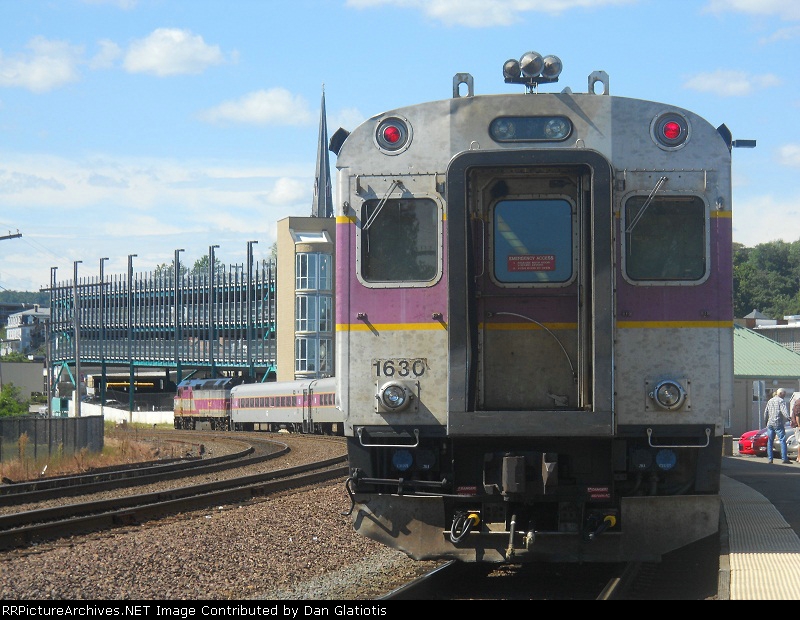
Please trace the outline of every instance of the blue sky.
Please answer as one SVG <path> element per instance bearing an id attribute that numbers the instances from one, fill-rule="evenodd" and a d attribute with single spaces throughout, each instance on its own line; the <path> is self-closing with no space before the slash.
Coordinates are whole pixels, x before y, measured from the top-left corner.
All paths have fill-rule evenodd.
<path id="1" fill-rule="evenodd" d="M 324 84 L 329 135 L 340 126 L 350 130 L 368 117 L 402 105 L 451 97 L 454 73 L 472 73 L 477 95 L 520 90 L 502 81 L 502 62 L 531 50 L 560 57 L 565 67 L 558 84 L 548 88 L 586 92 L 589 73 L 601 69 L 609 73 L 611 94 L 661 101 L 694 110 L 715 125 L 726 124 L 736 139 L 757 139 L 756 149 L 734 149 L 734 241 L 751 246 L 780 239 L 790 242 L 800 239 L 800 2 L 793 0 L 284 0 L 0 0 L 0 236 L 22 233 L 22 237 L 0 240 L 0 290 L 36 291 L 48 285 L 52 266 L 60 280 L 71 280 L 77 260 L 80 278 L 99 275 L 99 260 L 106 256 L 105 273 L 125 274 L 130 253 L 137 273 L 172 261 L 175 249 L 183 248 L 182 260 L 191 264 L 217 244 L 216 257 L 225 264 L 244 263 L 247 241 L 255 241 L 255 259 L 268 257 L 278 219 L 311 214 L 322 88 Z"/>

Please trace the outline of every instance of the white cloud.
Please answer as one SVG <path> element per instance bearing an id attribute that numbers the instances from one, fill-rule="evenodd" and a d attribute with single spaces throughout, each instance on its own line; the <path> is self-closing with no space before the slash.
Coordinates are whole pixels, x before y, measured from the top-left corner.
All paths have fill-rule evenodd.
<path id="1" fill-rule="evenodd" d="M 104 69 L 112 67 L 114 62 L 121 54 L 121 50 L 119 46 L 111 40 L 103 39 L 98 42 L 99 52 L 89 60 L 89 67 L 92 69 Z"/>
<path id="2" fill-rule="evenodd" d="M 614 5 L 634 4 L 639 0 L 551 0 L 544 2 L 537 0 L 347 0 L 347 6 L 359 9 L 364 9 L 388 5 L 419 10 L 429 17 L 450 26 L 457 25 L 477 28 L 499 26 L 507 26 L 517 22 L 522 18 L 524 13 L 544 13 L 555 15 L 576 8 L 593 8 Z"/>
<path id="3" fill-rule="evenodd" d="M 216 107 L 204 111 L 198 114 L 200 119 L 208 122 L 217 123 L 226 121 L 241 123 L 249 123 L 262 125 L 269 124 L 304 125 L 313 122 L 314 116 L 311 112 L 307 101 L 300 96 L 293 95 L 287 90 L 283 88 L 274 88 L 267 90 L 261 90 L 250 93 L 237 100 L 224 102 Z"/>
<path id="4" fill-rule="evenodd" d="M 135 8 L 138 4 L 138 0 L 82 0 L 85 4 L 102 5 L 106 5 L 104 4 L 115 6 L 123 10 L 127 10 Z"/>
<path id="5" fill-rule="evenodd" d="M 777 30 L 768 36 L 760 39 L 758 43 L 769 44 L 782 41 L 790 41 L 799 37 L 800 37 L 800 26 L 791 26 L 793 27 L 782 28 Z"/>
<path id="6" fill-rule="evenodd" d="M 713 13 L 734 12 L 739 12 L 754 15 L 772 16 L 774 15 L 784 20 L 795 20 L 800 19 L 800 4 L 795 0 L 709 0 L 706 10 Z"/>
<path id="7" fill-rule="evenodd" d="M 158 28 L 145 38 L 132 42 L 125 56 L 124 63 L 125 69 L 133 73 L 150 73 L 160 77 L 183 74 L 199 74 L 209 66 L 222 64 L 225 60 L 224 56 L 219 47 L 206 44 L 202 36 L 193 34 L 188 30 Z"/>
<path id="8" fill-rule="evenodd" d="M 800 203 L 791 196 L 779 200 L 771 195 L 760 195 L 749 198 L 735 200 L 733 215 L 733 241 L 751 247 L 763 243 L 779 240 L 791 243 L 800 240 Z"/>
<path id="9" fill-rule="evenodd" d="M 0 50 L 0 87 L 21 87 L 36 93 L 43 93 L 80 79 L 78 68 L 83 56 L 83 47 L 71 45 L 63 41 L 49 40 L 40 36 L 31 39 L 26 46 L 30 53 L 16 55 L 12 57 L 6 56 Z"/>
<path id="10" fill-rule="evenodd" d="M 111 157 L 102 154 L 80 160 L 38 154 L 30 155 L 0 151 L 0 203 L 14 205 L 14 210 L 2 212 L 4 228 L 21 231 L 22 238 L 5 243 L 0 275 L 0 287 L 11 290 L 36 290 L 47 284 L 51 266 L 59 267 L 59 278 L 70 276 L 74 259 L 85 262 L 80 269 L 92 273 L 100 256 L 110 257 L 106 273 L 124 273 L 127 254 L 136 253 L 135 271 L 150 271 L 158 264 L 171 261 L 174 248 L 185 248 L 184 260 L 191 262 L 204 254 L 210 244 L 220 244 L 219 256 L 225 263 L 241 261 L 248 240 L 259 240 L 258 251 L 267 255 L 275 237 L 275 222 L 285 217 L 310 215 L 313 187 L 313 162 L 273 165 L 237 162 L 197 161 Z M 20 222 L 22 214 L 38 213 L 35 225 Z"/>
<path id="11" fill-rule="evenodd" d="M 337 111 L 332 115 L 328 115 L 326 121 L 330 137 L 340 127 L 350 132 L 366 120 L 366 116 L 359 110 L 355 108 L 346 108 Z"/>
<path id="12" fill-rule="evenodd" d="M 788 144 L 778 148 L 778 162 L 782 165 L 795 168 L 800 168 L 800 144 Z"/>
<path id="13" fill-rule="evenodd" d="M 698 74 L 684 81 L 683 87 L 687 89 L 702 92 L 708 92 L 727 97 L 734 96 L 746 96 L 756 91 L 771 87 L 781 85 L 781 80 L 773 74 L 757 75 L 751 75 L 743 71 L 725 70 L 719 70 L 715 72 Z"/>
<path id="14" fill-rule="evenodd" d="M 296 178 L 279 178 L 272 189 L 266 194 L 269 203 L 277 205 L 288 205 L 301 201 L 309 196 L 309 186 L 305 183 Z M 310 212 L 311 206 L 311 201 L 309 198 L 308 203 Z"/>

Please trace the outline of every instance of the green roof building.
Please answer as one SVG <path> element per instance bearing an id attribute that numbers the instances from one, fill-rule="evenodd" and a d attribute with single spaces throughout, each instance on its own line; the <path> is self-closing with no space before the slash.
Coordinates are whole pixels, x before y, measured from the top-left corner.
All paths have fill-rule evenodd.
<path id="1" fill-rule="evenodd" d="M 726 433 L 738 438 L 743 432 L 763 427 L 762 414 L 767 401 L 777 387 L 783 387 L 787 393 L 787 398 L 800 388 L 800 354 L 753 330 L 737 324 L 734 328 L 734 408 L 726 425 Z"/>

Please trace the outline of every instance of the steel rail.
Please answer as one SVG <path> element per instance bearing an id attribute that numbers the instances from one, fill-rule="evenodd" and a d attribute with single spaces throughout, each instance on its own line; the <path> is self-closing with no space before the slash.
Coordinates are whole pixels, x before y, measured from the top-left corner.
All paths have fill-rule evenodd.
<path id="1" fill-rule="evenodd" d="M 0 516 L 0 550 L 23 547 L 37 542 L 143 522 L 169 514 L 200 509 L 215 505 L 238 503 L 280 491 L 316 483 L 347 475 L 348 466 L 339 464 L 346 461 L 346 455 L 314 463 L 232 479 L 145 494 L 24 512 Z"/>

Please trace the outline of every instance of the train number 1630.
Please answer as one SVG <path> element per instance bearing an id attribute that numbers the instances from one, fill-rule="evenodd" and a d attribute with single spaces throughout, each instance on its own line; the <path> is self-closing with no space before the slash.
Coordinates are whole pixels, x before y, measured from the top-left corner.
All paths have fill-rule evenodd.
<path id="1" fill-rule="evenodd" d="M 427 360 L 422 358 L 412 359 L 398 358 L 400 359 L 373 359 L 372 364 L 377 377 L 421 377 L 425 372 L 428 366 Z"/>

